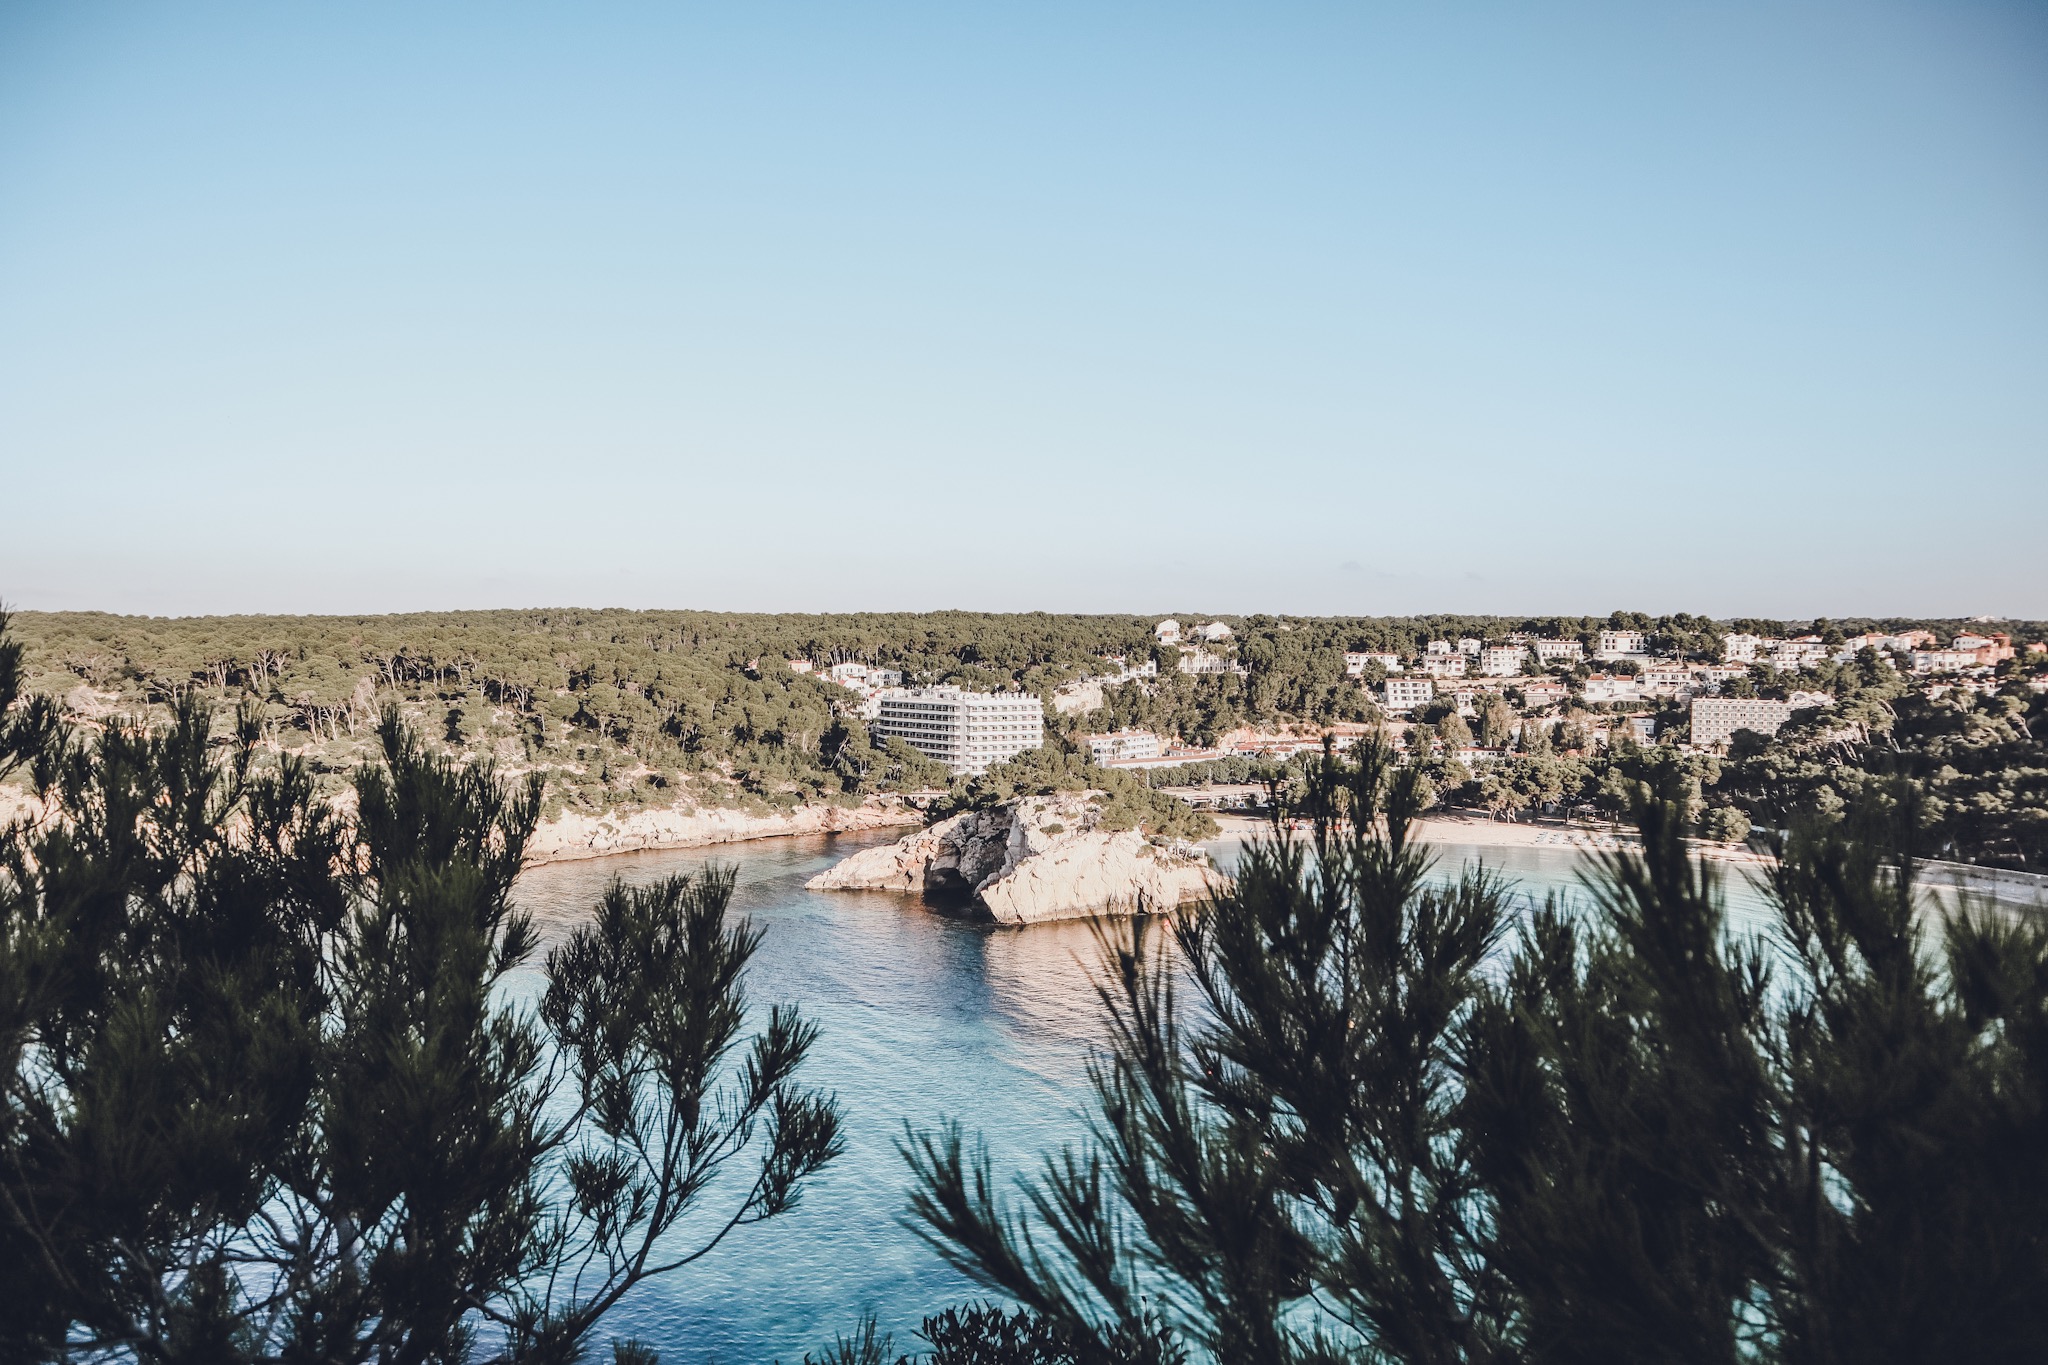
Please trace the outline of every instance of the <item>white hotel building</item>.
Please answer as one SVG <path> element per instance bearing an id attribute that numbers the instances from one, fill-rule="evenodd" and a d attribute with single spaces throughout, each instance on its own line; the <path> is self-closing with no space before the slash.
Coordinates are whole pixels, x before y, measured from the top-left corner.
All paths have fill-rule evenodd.
<path id="1" fill-rule="evenodd" d="M 1040 748 L 1043 741 L 1043 704 L 1037 696 L 1023 693 L 975 693 L 952 686 L 887 691 L 880 697 L 880 714 L 870 727 L 876 736 L 900 738 L 927 756 L 945 764 L 957 774 L 976 774 L 1025 750 Z"/>

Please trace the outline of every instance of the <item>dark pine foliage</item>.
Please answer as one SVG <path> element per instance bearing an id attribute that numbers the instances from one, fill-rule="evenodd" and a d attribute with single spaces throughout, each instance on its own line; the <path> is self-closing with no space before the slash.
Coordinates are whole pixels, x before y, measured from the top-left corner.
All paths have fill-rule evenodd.
<path id="1" fill-rule="evenodd" d="M 1683 840 L 1683 793 L 1634 792 L 1641 847 L 1612 857 L 1586 882 L 1586 904 L 1515 909 L 1504 886 L 1480 872 L 1441 880 L 1409 837 L 1415 780 L 1369 744 L 1351 767 L 1327 758 L 1305 791 L 1306 840 L 1280 828 L 1248 850 L 1233 888 L 1171 918 L 1171 952 L 1148 941 L 1143 923 L 1104 943 L 1105 1044 L 1095 1068 L 1095 1131 L 1085 1150 L 1057 1153 L 1012 1201 L 957 1125 L 911 1136 L 914 1221 L 947 1259 L 1072 1340 L 1094 1340 L 1107 1360 L 1145 1359 L 1176 1344 L 1225 1362 L 1910 1362 L 2040 1360 L 2048 1340 L 2048 928 L 2039 917 L 1934 899 L 1915 877 L 1919 819 L 1906 786 L 1841 818 L 1808 818 L 1778 844 L 1761 882 L 1773 915 L 1761 938 L 1730 930 L 1719 873 Z"/>
<path id="2" fill-rule="evenodd" d="M 428 753 L 391 715 L 383 720 L 380 763 L 357 776 L 352 813 L 320 799 L 296 762 L 252 776 L 256 723 L 246 712 L 225 732 L 197 701 L 180 701 L 167 728 L 115 723 L 96 736 L 69 734 L 38 706 L 14 708 L 18 659 L 0 635 L 0 747 L 8 764 L 29 766 L 41 806 L 0 834 L 0 1358 L 167 1362 L 575 1360 L 631 1285 L 689 1263 L 736 1228 L 781 1214 L 840 1147 L 837 1108 L 796 1080 L 815 1031 L 780 1008 L 749 1038 L 743 979 L 759 933 L 727 916 L 732 878 L 718 873 L 607 893 L 592 919 L 549 955 L 539 1010 L 510 1003 L 507 978 L 534 957 L 537 935 L 510 899 L 541 792 Z M 670 1235 L 682 1214 L 726 1203 L 701 1242 L 678 1246 Z M 652 1361 L 645 1348 L 620 1342 L 618 1359 Z"/>

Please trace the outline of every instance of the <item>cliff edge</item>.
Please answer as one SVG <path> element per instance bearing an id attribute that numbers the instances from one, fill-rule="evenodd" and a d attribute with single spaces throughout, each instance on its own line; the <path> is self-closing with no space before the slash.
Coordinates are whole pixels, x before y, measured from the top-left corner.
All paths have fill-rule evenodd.
<path id="1" fill-rule="evenodd" d="M 1224 883 L 1194 844 L 1156 845 L 1137 829 L 1114 831 L 1097 828 L 1101 807 L 1098 793 L 1067 793 L 1023 798 L 949 818 L 891 844 L 857 852 L 806 883 L 809 889 L 876 889 L 965 896 L 998 923 L 1021 924 L 1131 912 L 1141 906 L 1163 908 L 1196 898 Z"/>

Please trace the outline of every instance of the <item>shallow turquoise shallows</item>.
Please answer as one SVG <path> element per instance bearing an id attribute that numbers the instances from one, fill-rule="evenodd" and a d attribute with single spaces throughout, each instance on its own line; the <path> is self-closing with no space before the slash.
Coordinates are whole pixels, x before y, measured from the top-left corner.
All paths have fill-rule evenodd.
<path id="1" fill-rule="evenodd" d="M 740 1229 L 702 1262 L 635 1290 L 608 1320 L 604 1336 L 635 1336 L 659 1350 L 666 1365 L 795 1363 L 873 1312 L 904 1348 L 922 1316 L 979 1294 L 901 1223 L 908 1173 L 895 1147 L 904 1125 L 957 1116 L 986 1137 L 1001 1169 L 1012 1170 L 1081 1135 L 1087 1053 L 1096 1032 L 1092 934 L 1080 923 L 997 931 L 937 916 L 912 898 L 879 893 L 808 892 L 803 881 L 854 850 L 888 839 L 885 835 L 766 840 L 722 849 L 637 854 L 537 868 L 522 877 L 518 895 L 551 940 L 578 922 L 613 875 L 638 883 L 719 861 L 739 868 L 736 908 L 767 930 L 748 983 L 754 1004 L 797 1003 L 824 1031 L 807 1067 L 809 1082 L 836 1093 L 846 1113 L 847 1153 L 809 1186 L 798 1210 L 768 1224 Z M 1572 889 L 1586 856 L 1565 848 L 1442 848 L 1444 869 L 1481 856 L 1535 897 Z M 1736 925 L 1757 924 L 1758 900 L 1737 874 L 1727 879 Z M 730 1209 L 714 1192 L 705 1221 Z M 1235 849 L 1217 847 L 1226 864 Z"/>

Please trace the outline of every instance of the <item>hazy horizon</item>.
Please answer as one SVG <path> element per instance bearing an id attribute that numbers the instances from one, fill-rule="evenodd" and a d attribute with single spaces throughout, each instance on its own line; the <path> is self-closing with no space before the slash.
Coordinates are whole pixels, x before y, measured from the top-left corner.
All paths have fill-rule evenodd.
<path id="1" fill-rule="evenodd" d="M 359 614 L 565 600 L 712 610 L 1099 610 L 1183 598 L 1226 612 L 1546 614 L 1573 602 L 1730 617 L 2048 615 L 2038 524 L 2048 485 L 2048 6 L 1886 3 L 1472 7 L 1053 5 L 1020 12 L 919 6 L 545 9 L 17 3 L 0 12 L 0 305 L 0 598 L 28 609 Z"/>

